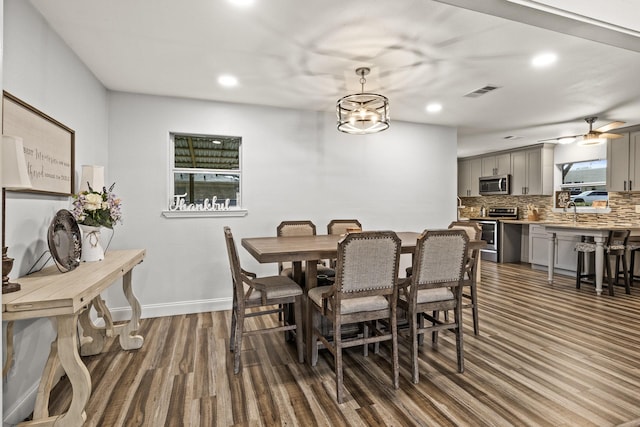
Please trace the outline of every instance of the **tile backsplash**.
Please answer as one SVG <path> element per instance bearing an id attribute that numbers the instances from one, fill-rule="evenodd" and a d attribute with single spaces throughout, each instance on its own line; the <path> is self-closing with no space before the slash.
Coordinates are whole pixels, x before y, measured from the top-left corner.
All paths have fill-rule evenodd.
<path id="1" fill-rule="evenodd" d="M 460 217 L 479 217 L 481 208 L 509 206 L 517 206 L 519 211 L 519 219 L 527 219 L 527 205 L 534 205 L 538 210 L 540 221 L 573 221 L 573 211 L 561 212 L 553 212 L 553 196 L 479 196 L 477 197 L 461 197 L 462 204 L 466 207 L 460 210 Z M 640 193 L 627 193 L 609 192 L 608 205 L 612 212 L 606 213 L 578 213 L 578 222 L 617 223 L 640 223 L 640 214 L 635 211 L 636 205 L 640 205 Z"/>

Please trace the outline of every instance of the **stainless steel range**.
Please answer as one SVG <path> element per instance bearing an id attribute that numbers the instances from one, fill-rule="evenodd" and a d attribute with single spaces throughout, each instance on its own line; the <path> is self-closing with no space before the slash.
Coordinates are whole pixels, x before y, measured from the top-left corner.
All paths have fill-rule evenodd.
<path id="1" fill-rule="evenodd" d="M 487 211 L 487 215 L 483 217 L 469 218 L 472 220 L 479 223 L 482 228 L 482 240 L 487 241 L 487 246 L 481 250 L 481 259 L 498 262 L 500 250 L 500 235 L 499 237 L 500 230 L 499 221 L 506 219 L 518 219 L 518 207 L 490 207 Z"/>

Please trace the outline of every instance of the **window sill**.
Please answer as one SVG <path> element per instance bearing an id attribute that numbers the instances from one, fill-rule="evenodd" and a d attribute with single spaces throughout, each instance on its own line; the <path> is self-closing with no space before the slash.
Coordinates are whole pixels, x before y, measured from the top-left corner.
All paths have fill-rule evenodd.
<path id="1" fill-rule="evenodd" d="M 170 211 L 166 210 L 162 211 L 162 215 L 167 218 L 171 219 L 176 218 L 194 218 L 217 217 L 245 217 L 248 213 L 248 209 L 230 209 L 228 210 L 220 210 L 216 211 L 212 210 L 204 210 L 200 211 L 196 210 Z"/>
<path id="2" fill-rule="evenodd" d="M 580 207 L 579 207 L 577 207 L 576 213 L 579 214 L 591 213 L 598 214 L 607 214 L 611 212 L 611 208 L 607 207 L 607 208 Z M 560 213 L 573 214 L 573 208 L 567 208 L 566 210 L 562 208 L 552 208 L 552 213 Z"/>

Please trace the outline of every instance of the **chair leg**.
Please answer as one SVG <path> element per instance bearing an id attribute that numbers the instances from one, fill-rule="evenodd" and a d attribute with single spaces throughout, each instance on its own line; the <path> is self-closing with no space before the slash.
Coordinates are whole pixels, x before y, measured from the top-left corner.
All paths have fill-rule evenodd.
<path id="1" fill-rule="evenodd" d="M 299 363 L 304 363 L 304 350 L 303 327 L 303 317 L 302 312 L 303 296 L 299 295 L 295 297 L 294 308 L 294 319 L 296 327 L 295 332 L 296 338 L 296 342 L 298 354 L 298 359 Z"/>
<path id="2" fill-rule="evenodd" d="M 423 313 L 418 313 L 416 318 L 417 322 L 417 328 L 422 329 L 420 330 L 424 329 L 424 318 L 422 314 Z M 420 333 L 419 335 L 418 333 L 418 342 L 417 340 L 418 345 L 422 346 L 424 342 L 424 333 Z"/>
<path id="3" fill-rule="evenodd" d="M 242 339 L 244 324 L 244 313 L 237 313 L 237 323 L 235 336 L 234 363 L 234 373 L 238 374 L 240 370 L 241 355 Z"/>
<path id="4" fill-rule="evenodd" d="M 336 387 L 337 401 L 339 403 L 343 403 L 344 398 L 343 375 L 343 362 L 341 341 L 340 324 L 334 326 L 334 340 L 335 362 Z"/>
<path id="5" fill-rule="evenodd" d="M 397 314 L 394 308 L 391 313 L 390 323 L 392 339 L 392 379 L 393 385 L 396 390 L 399 388 L 399 368 L 398 343 L 397 320 Z"/>
<path id="6" fill-rule="evenodd" d="M 410 314 L 408 317 L 410 321 L 410 327 L 411 349 L 411 358 L 412 380 L 416 385 L 419 381 L 418 362 L 418 347 L 419 343 L 418 336 L 418 315 L 414 314 Z"/>
<path id="7" fill-rule="evenodd" d="M 231 321 L 230 340 L 229 345 L 231 353 L 235 351 L 235 340 L 237 321 L 237 307 L 235 301 L 235 297 L 231 313 Z"/>
<path id="8" fill-rule="evenodd" d="M 437 344 L 438 340 L 438 331 L 436 330 L 432 332 L 432 342 L 433 344 Z M 436 323 L 435 321 L 438 321 L 440 312 L 438 311 L 434 311 L 432 314 L 435 320 L 432 324 L 435 325 Z M 424 322 L 424 319 L 421 320 Z"/>
<path id="9" fill-rule="evenodd" d="M 455 330 L 456 338 L 456 346 L 457 358 L 458 372 L 460 373 L 464 372 L 464 362 L 463 339 L 462 316 L 461 304 L 458 304 L 454 311 L 455 320 L 456 326 Z"/>
<path id="10" fill-rule="evenodd" d="M 311 348 L 311 365 L 316 367 L 318 359 L 318 334 L 317 332 L 321 322 L 321 316 L 316 307 L 309 299 L 308 304 L 308 308 L 311 312 L 310 320 L 312 324 L 308 330 L 310 330 Z"/>
<path id="11" fill-rule="evenodd" d="M 366 340 L 369 336 L 369 326 L 368 322 L 364 322 L 363 325 L 363 338 Z M 363 356 L 366 357 L 368 356 L 368 350 L 369 346 L 366 342 L 363 346 Z"/>
<path id="12" fill-rule="evenodd" d="M 477 294 L 477 288 L 476 283 L 472 282 L 470 289 L 472 307 L 473 325 L 474 331 L 474 335 L 479 336 L 479 317 L 478 313 Z"/>

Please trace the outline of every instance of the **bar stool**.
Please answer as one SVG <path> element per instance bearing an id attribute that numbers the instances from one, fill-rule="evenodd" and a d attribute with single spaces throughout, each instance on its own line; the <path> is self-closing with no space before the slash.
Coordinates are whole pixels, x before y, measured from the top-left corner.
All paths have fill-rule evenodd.
<path id="1" fill-rule="evenodd" d="M 619 272 L 620 262 L 622 263 L 624 278 L 625 293 L 630 294 L 630 288 L 628 271 L 626 257 L 626 252 L 630 231 L 628 230 L 611 230 L 604 245 L 605 257 L 605 270 L 610 296 L 614 295 L 613 285 L 617 284 Z M 583 274 L 584 260 L 586 254 L 595 254 L 596 246 L 595 242 L 582 236 L 581 242 L 576 244 L 575 249 L 578 253 L 576 277 L 576 288 L 579 289 L 584 278 L 594 278 L 595 274 L 591 273 Z M 611 273 L 611 256 L 615 256 L 616 260 L 615 275 Z"/>
<path id="2" fill-rule="evenodd" d="M 627 248 L 629 252 L 630 265 L 629 268 L 629 276 L 630 284 L 633 285 L 633 280 L 640 280 L 640 276 L 635 275 L 635 259 L 636 255 L 640 254 L 640 236 L 629 236 Z"/>

